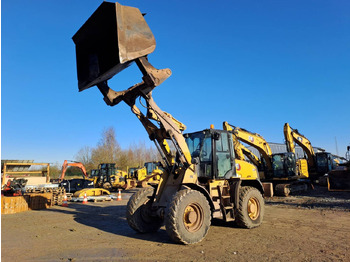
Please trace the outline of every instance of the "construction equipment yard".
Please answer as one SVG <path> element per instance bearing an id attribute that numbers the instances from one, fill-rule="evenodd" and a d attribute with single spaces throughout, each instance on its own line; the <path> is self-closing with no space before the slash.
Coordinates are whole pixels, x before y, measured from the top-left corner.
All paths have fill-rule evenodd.
<path id="1" fill-rule="evenodd" d="M 350 207 L 349 192 L 328 192 L 326 188 L 316 186 L 314 190 L 303 196 L 276 197 L 266 198 L 266 209 L 264 221 L 261 226 L 251 230 L 238 228 L 232 223 L 225 223 L 218 220 L 214 220 L 207 236 L 203 241 L 195 245 L 179 245 L 172 242 L 167 235 L 163 226 L 158 233 L 142 234 L 137 233 L 129 227 L 125 217 L 127 200 L 135 190 L 123 191 L 121 201 L 111 201 L 83 204 L 70 202 L 68 207 L 55 206 L 49 209 L 37 210 L 1 216 L 2 226 L 2 261 L 114 261 L 125 260 L 136 261 L 140 260 L 159 261 L 314 261 L 348 261 L 350 254 L 350 240 L 348 236 L 350 232 Z"/>
<path id="2" fill-rule="evenodd" d="M 14 130 L 6 129 L 5 157 L 1 161 L 1 261 L 350 261 L 350 145 L 345 148 L 345 141 L 349 139 L 349 121 L 342 117 L 340 105 L 349 104 L 336 97 L 349 97 L 342 90 L 348 90 L 348 67 L 342 65 L 340 59 L 349 49 L 340 49 L 334 43 L 328 52 L 319 47 L 322 42 L 328 47 L 328 40 L 340 38 L 333 34 L 340 26 L 334 22 L 330 35 L 325 34 L 329 20 L 319 15 L 319 24 L 327 24 L 319 33 L 325 39 L 300 35 L 299 43 L 288 33 L 287 39 L 281 32 L 304 32 L 306 28 L 319 27 L 308 23 L 315 18 L 307 14 L 298 26 L 300 14 L 292 12 L 283 27 L 280 23 L 284 17 L 274 2 L 271 11 L 278 10 L 277 14 L 250 20 L 262 12 L 261 6 L 255 4 L 256 14 L 251 11 L 251 4 L 241 6 L 250 17 L 243 16 L 234 23 L 234 17 L 242 11 L 236 4 L 216 4 L 206 9 L 210 15 L 197 16 L 198 2 L 165 12 L 166 6 L 140 3 L 139 7 L 104 1 L 98 7 L 72 9 L 71 16 L 67 16 L 67 8 L 60 6 L 60 18 L 55 17 L 56 27 L 45 25 L 49 30 L 41 35 L 50 38 L 50 51 L 58 56 L 50 60 L 67 60 L 68 64 L 61 66 L 40 62 L 40 66 L 24 66 L 27 75 L 34 75 L 27 70 L 32 67 L 47 79 L 68 79 L 66 84 L 57 82 L 60 86 L 68 86 L 66 96 L 73 99 L 75 110 L 69 109 L 69 98 L 58 106 L 41 104 L 38 112 L 47 114 L 46 118 L 55 119 L 53 133 L 40 129 L 40 143 L 46 147 L 34 146 L 33 141 L 6 143 Z M 56 51 L 64 47 L 57 44 L 57 39 L 72 37 L 75 47 L 76 76 L 68 77 L 74 71 L 71 51 L 69 60 Z M 176 21 L 185 9 L 195 8 L 187 14 L 193 20 L 182 24 L 183 32 L 178 33 L 166 23 L 176 13 Z M 90 146 L 96 129 L 114 120 L 123 147 L 116 138 L 114 127 L 104 129 L 102 138 L 95 147 Z M 144 128 L 152 146 L 135 140 L 141 137 L 126 116 L 131 112 Z M 307 63 L 306 53 L 319 48 L 311 59 L 314 62 L 301 70 L 300 64 L 290 64 L 286 58 Z M 58 166 L 59 155 L 71 156 L 74 149 L 86 142 L 72 160 L 64 160 L 61 171 Z M 62 116 L 74 116 L 65 129 L 55 130 L 61 125 L 56 122 Z M 48 77 L 42 67 L 62 70 L 62 76 Z M 48 96 L 62 102 L 54 83 Z M 5 38 L 20 34 L 15 26 L 7 28 Z M 37 97 L 36 89 L 45 84 L 35 81 L 35 88 L 25 85 L 34 94 L 25 98 Z M 335 57 L 331 63 L 324 60 L 324 65 L 316 69 L 329 51 Z M 32 159 L 44 157 L 52 160 L 37 162 L 18 159 L 27 156 Z M 172 55 L 183 57 L 179 67 L 173 67 Z M 26 47 L 25 52 L 39 54 L 32 50 L 35 46 L 49 46 L 46 42 Z M 54 39 L 48 35 L 63 27 L 64 34 Z M 154 53 L 157 44 L 150 27 L 159 36 L 160 50 Z M 337 13 L 323 2 L 324 14 Z M 190 29 L 192 21 L 209 20 L 206 27 L 203 22 Z M 212 13 L 219 14 L 223 21 L 215 25 Z M 337 73 L 322 80 L 320 77 L 332 69 Z M 186 52 L 187 45 L 195 43 L 196 52 Z M 101 98 L 108 107 L 119 106 L 112 110 L 100 108 Z M 195 31 L 202 31 L 205 41 L 195 38 Z M 131 66 L 135 71 L 113 78 Z M 185 79 L 175 84 L 181 68 Z M 53 4 L 42 8 L 50 10 L 43 13 L 52 15 Z M 48 19 L 39 15 L 40 29 Z M 187 132 L 187 126 L 175 117 L 178 115 L 191 126 Z M 258 56 L 270 48 L 265 60 Z M 306 132 L 305 135 L 288 124 L 291 123 Z M 259 70 L 254 69 L 254 62 L 261 60 Z M 343 82 L 340 86 L 340 69 L 344 70 Z M 275 142 L 269 142 L 264 138 L 266 132 Z M 76 97 L 76 85 L 84 94 Z M 335 6 L 340 14 L 346 13 L 341 6 Z M 313 5 L 308 6 L 311 13 L 318 13 Z M 13 54 L 20 57 L 21 52 L 14 47 Z M 247 50 L 239 61 L 239 50 Z M 285 14 L 295 9 L 284 6 Z M 347 20 L 335 14 L 333 20 Z M 50 133 L 50 142 L 45 142 L 46 133 Z M 316 39 L 313 46 L 305 38 Z M 248 30 L 246 19 L 255 31 Z M 242 124 L 255 131 L 235 126 Z M 265 35 L 276 27 L 278 30 L 270 35 Z M 61 146 L 60 154 L 51 154 Z M 6 3 L 5 10 L 11 10 L 12 6 Z M 241 37 L 236 30 L 240 28 L 244 33 Z M 22 15 L 9 15 L 8 20 Z M 311 49 L 299 53 L 307 45 Z M 284 134 L 283 144 L 277 143 Z M 248 44 L 253 43 L 260 47 L 257 49 Z M 200 66 L 192 64 L 192 60 L 200 63 Z M 246 70 L 249 77 L 241 77 Z M 338 136 L 342 150 L 338 150 Z M 131 143 L 128 149 L 124 149 L 128 141 Z M 348 41 L 344 34 L 343 46 Z M 330 138 L 335 140 L 335 151 Z M 46 109 L 55 108 L 54 114 Z M 221 121 L 222 127 L 213 125 Z M 296 94 L 303 94 L 303 101 Z M 84 114 L 92 117 L 84 120 Z M 271 22 L 263 25 L 265 19 Z M 277 79 L 276 83 L 267 80 Z"/>

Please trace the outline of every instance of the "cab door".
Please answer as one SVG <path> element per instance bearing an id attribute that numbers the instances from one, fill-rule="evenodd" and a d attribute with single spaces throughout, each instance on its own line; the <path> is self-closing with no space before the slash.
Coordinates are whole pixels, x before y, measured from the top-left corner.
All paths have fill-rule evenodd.
<path id="1" fill-rule="evenodd" d="M 233 148 L 232 141 L 228 138 L 230 138 L 229 134 L 226 132 L 216 132 L 218 133 L 214 133 L 214 153 L 216 157 L 213 159 L 214 163 L 215 171 L 215 177 L 218 179 L 227 179 L 235 175 L 235 168 L 234 157 L 232 149 Z"/>

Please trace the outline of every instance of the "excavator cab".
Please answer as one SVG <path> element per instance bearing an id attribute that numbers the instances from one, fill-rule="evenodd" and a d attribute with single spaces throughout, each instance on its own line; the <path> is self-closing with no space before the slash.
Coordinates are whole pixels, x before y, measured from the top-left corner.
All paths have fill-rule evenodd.
<path id="1" fill-rule="evenodd" d="M 296 163 L 296 158 L 294 153 L 278 153 L 272 155 L 272 159 L 273 175 L 274 178 L 292 178 L 296 176 L 297 176 Z"/>
<path id="2" fill-rule="evenodd" d="M 316 172 L 319 174 L 323 174 L 327 173 L 333 169 L 333 158 L 331 153 L 325 152 L 319 152 L 315 154 L 316 156 Z"/>

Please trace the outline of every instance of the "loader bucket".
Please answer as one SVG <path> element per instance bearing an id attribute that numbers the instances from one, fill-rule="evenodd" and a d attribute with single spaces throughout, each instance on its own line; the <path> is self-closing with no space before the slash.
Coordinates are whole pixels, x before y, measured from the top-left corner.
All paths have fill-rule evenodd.
<path id="1" fill-rule="evenodd" d="M 331 191 L 350 191 L 350 171 L 349 169 L 347 170 L 333 170 L 328 173 L 328 190 Z"/>
<path id="2" fill-rule="evenodd" d="M 75 44 L 76 50 L 76 57 L 79 92 L 84 90 L 109 79 L 127 67 L 136 59 L 147 55 L 153 52 L 156 46 L 155 39 L 143 16 L 138 8 L 120 5 L 119 3 L 103 2 L 72 38 Z"/>

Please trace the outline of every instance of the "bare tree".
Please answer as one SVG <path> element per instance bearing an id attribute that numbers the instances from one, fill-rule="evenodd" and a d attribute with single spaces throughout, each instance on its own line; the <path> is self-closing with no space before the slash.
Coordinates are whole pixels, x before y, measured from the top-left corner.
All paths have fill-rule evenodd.
<path id="1" fill-rule="evenodd" d="M 83 164 L 87 170 L 95 169 L 94 168 L 94 163 L 93 165 L 91 154 L 92 150 L 90 147 L 86 146 L 85 146 L 79 150 L 75 157 L 75 159 Z"/>
<path id="2" fill-rule="evenodd" d="M 159 154 L 155 148 L 151 146 L 146 146 L 145 142 L 132 143 L 127 149 L 123 150 L 120 146 L 116 138 L 115 131 L 113 127 L 111 127 L 103 130 L 101 138 L 98 142 L 96 147 L 92 148 L 86 146 L 79 150 L 76 156 L 77 160 L 83 163 L 87 170 L 96 169 L 100 163 L 117 163 L 118 168 L 126 171 L 128 167 L 136 167 L 143 166 L 145 162 L 152 161 L 156 161 L 160 160 Z"/>

